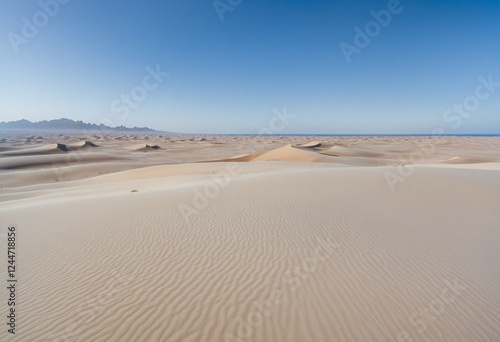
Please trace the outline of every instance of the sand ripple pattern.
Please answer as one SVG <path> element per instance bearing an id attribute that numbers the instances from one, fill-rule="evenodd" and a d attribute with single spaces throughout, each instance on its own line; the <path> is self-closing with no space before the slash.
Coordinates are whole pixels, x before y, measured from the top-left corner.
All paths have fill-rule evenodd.
<path id="1" fill-rule="evenodd" d="M 500 334 L 499 212 L 500 182 L 495 172 L 478 171 L 420 169 L 397 193 L 391 193 L 382 176 L 383 168 L 351 169 L 332 169 L 311 166 L 291 171 L 240 175 L 187 224 L 178 210 L 179 203 L 189 203 L 200 180 L 175 185 L 154 177 L 154 187 L 130 193 L 129 183 L 116 183 L 116 190 L 93 197 L 72 196 L 5 202 L 0 210 L 1 223 L 16 222 L 20 231 L 19 333 L 15 341 L 382 341 L 398 341 L 398 334 L 408 335 L 415 341 L 498 341 Z M 465 188 L 468 196 L 482 202 L 482 206 L 470 206 L 462 197 Z M 441 305 L 443 292 L 455 300 Z M 472 183 L 477 171 L 481 173 L 482 184 Z M 6 291 L 2 288 L 0 297 L 6 298 Z"/>

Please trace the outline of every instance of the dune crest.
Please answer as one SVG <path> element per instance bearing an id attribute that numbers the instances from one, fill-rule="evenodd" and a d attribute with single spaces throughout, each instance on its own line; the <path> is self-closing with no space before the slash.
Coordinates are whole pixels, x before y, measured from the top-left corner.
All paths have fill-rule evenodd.
<path id="1" fill-rule="evenodd" d="M 80 142 L 76 142 L 68 144 L 62 144 L 58 143 L 56 147 L 64 151 L 75 151 L 97 147 L 99 146 L 90 141 L 78 141 Z"/>
<path id="2" fill-rule="evenodd" d="M 487 163 L 496 162 L 500 161 L 500 159 L 492 157 L 475 156 L 463 157 L 456 156 L 454 157 L 446 160 L 441 163 L 448 164 L 474 164 Z"/>
<path id="3" fill-rule="evenodd" d="M 56 143 L 48 144 L 41 146 L 22 149 L 17 150 L 13 150 L 0 153 L 0 156 L 32 156 L 48 154 L 56 154 L 65 152 L 76 151 L 97 147 L 99 146 L 89 141 L 80 141 L 73 143 L 68 144 L 60 143 Z"/>
<path id="4" fill-rule="evenodd" d="M 321 147 L 322 145 L 322 143 L 318 141 L 313 141 L 311 142 L 310 142 L 298 145 L 296 147 L 310 148 Z"/>
<path id="5" fill-rule="evenodd" d="M 233 161 L 246 162 L 269 161 L 280 161 L 303 162 L 332 162 L 330 157 L 323 156 L 313 151 L 306 150 L 297 148 L 288 143 L 288 145 L 261 153 L 257 153 L 245 155 L 241 155 L 226 159 L 220 161 Z"/>
<path id="6" fill-rule="evenodd" d="M 141 144 L 137 145 L 136 145 L 130 148 L 132 151 L 145 152 L 157 150 L 162 148 L 161 147 L 157 145 Z"/>

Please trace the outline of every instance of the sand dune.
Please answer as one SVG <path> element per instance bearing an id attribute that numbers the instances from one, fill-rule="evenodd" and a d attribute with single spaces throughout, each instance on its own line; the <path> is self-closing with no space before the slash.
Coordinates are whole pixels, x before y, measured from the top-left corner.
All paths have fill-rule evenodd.
<path id="1" fill-rule="evenodd" d="M 145 152 L 157 150 L 161 148 L 160 146 L 156 145 L 142 144 L 138 144 L 140 145 L 135 145 L 130 148 L 132 150 L 138 152 Z"/>
<path id="2" fill-rule="evenodd" d="M 338 165 L 353 166 L 367 166 L 390 165 L 394 161 L 387 159 L 385 154 L 358 149 L 348 148 L 337 146 L 332 147 L 318 142 L 309 143 L 293 146 L 291 144 L 275 149 L 259 153 L 235 156 L 230 158 L 219 160 L 220 161 L 254 162 L 263 161 L 277 161 L 306 162 L 333 163 Z"/>
<path id="3" fill-rule="evenodd" d="M 82 141 L 80 142 L 72 143 L 70 144 L 56 143 L 30 148 L 12 150 L 0 153 L 0 157 L 3 156 L 23 156 L 36 155 L 53 154 L 71 151 L 77 151 L 94 147 L 99 147 L 93 143 L 89 141 Z"/>
<path id="4" fill-rule="evenodd" d="M 321 147 L 322 145 L 322 143 L 318 141 L 314 141 L 306 143 L 298 145 L 296 146 L 298 147 L 310 148 Z"/>
<path id="5" fill-rule="evenodd" d="M 37 147 L 21 149 L 16 149 L 0 153 L 0 157 L 9 156 L 15 156 L 32 155 L 53 154 L 58 153 L 62 153 L 66 151 L 65 144 L 60 144 L 54 143 L 56 144 L 50 144 Z"/>
<path id="6" fill-rule="evenodd" d="M 28 342 L 69 341 L 407 341 L 497 341 L 500 334 L 500 210 L 500 138 L 410 137 L 321 137 L 266 137 L 157 135 L 104 135 L 100 138 L 80 136 L 29 136 L 5 136 L 0 139 L 4 152 L 0 153 L 0 240 L 5 248 L 5 227 L 15 224 L 18 230 L 19 328 L 14 341 Z M 398 180 L 396 188 L 389 187 L 387 174 Z M 130 144 L 155 153 L 136 153 Z M 8 298 L 7 286 L 1 286 L 0 298 Z M 0 341 L 12 340 L 2 328 Z M 6 279 L 6 267 L 0 267 L 0 279 Z M 53 141 L 61 141 L 67 150 L 61 150 Z M 417 151 L 424 158 L 409 160 Z M 99 140 L 98 148 L 84 142 Z M 4 300 L 0 309 L 7 312 Z M 27 151 L 17 155 L 5 153 Z"/>
<path id="7" fill-rule="evenodd" d="M 74 151 L 92 148 L 97 147 L 99 146 L 90 141 L 79 141 L 81 142 L 77 142 L 68 144 L 58 144 L 58 148 L 60 148 L 66 151 Z"/>
<path id="8" fill-rule="evenodd" d="M 23 318 L 19 341 L 43 341 L 66 338 L 75 341 L 241 341 L 276 341 L 299 340 L 330 341 L 397 341 L 398 336 L 409 336 L 416 340 L 469 341 L 494 341 L 500 335 L 500 275 L 498 268 L 500 257 L 495 241 L 499 240 L 497 204 L 500 199 L 500 178 L 492 171 L 420 168 L 413 178 L 393 194 L 385 183 L 383 173 L 394 168 L 325 168 L 321 163 L 277 163 L 240 163 L 241 170 L 207 207 L 191 215 L 188 223 L 179 210 L 180 203 L 192 205 L 194 189 L 213 183 L 211 175 L 168 176 L 171 166 L 156 167 L 142 173 L 142 179 L 126 174 L 141 172 L 136 170 L 104 176 L 109 183 L 92 184 L 98 178 L 72 183 L 44 195 L 3 202 L 0 214 L 18 225 L 23 242 L 18 249 L 24 264 L 18 276 L 23 280 Z M 474 208 L 462 198 L 464 191 L 476 201 Z M 430 215 L 421 215 L 444 202 L 448 203 Z M 226 163 L 219 163 L 215 171 L 221 171 Z M 210 164 L 200 164 L 208 171 Z"/>
<path id="9" fill-rule="evenodd" d="M 0 158 L 0 170 L 9 170 L 25 168 L 38 167 L 54 168 L 55 167 L 68 166 L 79 163 L 106 162 L 111 160 L 124 159 L 123 157 L 116 155 L 105 153 L 83 153 L 73 154 L 67 153 L 69 154 L 47 154 L 23 156 L 8 157 Z"/>
<path id="10" fill-rule="evenodd" d="M 266 152 L 255 156 L 251 161 L 289 161 L 312 162 L 323 162 L 330 161 L 330 159 L 321 156 L 313 152 L 301 150 L 293 147 L 290 144 L 283 147 Z"/>
<path id="11" fill-rule="evenodd" d="M 500 161 L 500 159 L 493 157 L 472 156 L 466 157 L 459 157 L 457 156 L 443 161 L 443 163 L 448 164 L 474 164 L 485 163 L 496 162 Z"/>
<path id="12" fill-rule="evenodd" d="M 488 162 L 484 163 L 461 164 L 448 163 L 428 164 L 426 164 L 420 165 L 420 167 L 443 168 L 469 169 L 478 170 L 489 170 L 500 171 L 500 162 Z"/>
<path id="13" fill-rule="evenodd" d="M 305 162 L 333 162 L 333 160 L 329 158 L 310 151 L 300 149 L 293 147 L 290 143 L 288 145 L 275 149 L 261 153 L 237 156 L 226 160 L 246 162 L 267 161 L 282 161 Z"/>

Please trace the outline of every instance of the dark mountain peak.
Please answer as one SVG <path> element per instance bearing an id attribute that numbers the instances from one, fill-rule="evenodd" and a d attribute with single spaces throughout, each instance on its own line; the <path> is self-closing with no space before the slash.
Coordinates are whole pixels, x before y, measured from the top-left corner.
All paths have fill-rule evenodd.
<path id="1" fill-rule="evenodd" d="M 110 127 L 103 124 L 98 125 L 90 123 L 85 123 L 80 120 L 76 121 L 66 118 L 60 118 L 62 119 L 45 120 L 34 122 L 24 119 L 7 122 L 0 122 L 0 129 L 7 130 L 80 130 L 103 131 L 107 131 L 116 132 L 120 131 L 131 132 L 158 132 L 148 127 L 137 127 L 129 128 L 122 125 L 117 127 Z"/>

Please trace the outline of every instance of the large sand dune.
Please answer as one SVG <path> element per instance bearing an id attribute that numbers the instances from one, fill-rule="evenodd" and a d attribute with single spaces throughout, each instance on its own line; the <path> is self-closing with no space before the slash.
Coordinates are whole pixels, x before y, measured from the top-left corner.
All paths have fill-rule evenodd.
<path id="1" fill-rule="evenodd" d="M 14 341 L 496 341 L 500 335 L 500 170 L 497 149 L 484 147 L 499 144 L 499 139 L 463 141 L 458 146 L 438 139 L 432 152 L 417 165 L 405 165 L 419 138 L 407 143 L 394 137 L 369 140 L 320 141 L 294 137 L 277 138 L 221 137 L 166 138 L 150 137 L 148 144 L 163 146 L 154 153 L 136 153 L 129 149 L 131 138 L 102 137 L 98 149 L 85 150 L 84 155 L 118 154 L 123 161 L 89 159 L 61 166 L 66 178 L 53 182 L 54 170 L 39 163 L 0 172 L 0 233 L 9 225 L 16 224 L 19 234 L 19 329 Z M 441 163 L 455 156 L 485 158 L 489 163 L 478 164 Z M 0 157 L 0 162 L 17 158 L 59 157 L 55 155 Z M 341 145 L 337 157 L 321 153 Z M 388 175 L 402 178 L 391 188 Z M 0 299 L 8 296 L 6 287 L 0 287 Z M 246 154 L 247 159 L 235 161 L 237 153 Z M 1 340 L 10 341 L 4 330 L 0 331 Z M 205 161 L 201 163 L 174 162 L 178 160 Z M 204 146 L 216 140 L 221 147 Z M 370 166 L 367 161 L 373 160 L 380 166 Z M 351 166 L 361 160 L 366 166 Z M 6 278 L 4 266 L 0 276 Z"/>

